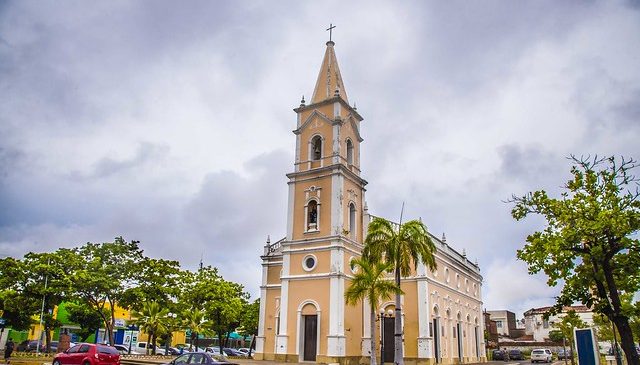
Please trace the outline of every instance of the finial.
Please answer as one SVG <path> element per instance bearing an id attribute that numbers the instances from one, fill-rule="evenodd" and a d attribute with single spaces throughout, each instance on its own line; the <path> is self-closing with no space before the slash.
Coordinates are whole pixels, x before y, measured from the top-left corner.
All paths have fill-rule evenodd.
<path id="1" fill-rule="evenodd" d="M 303 94 L 302 96 L 301 102 L 300 106 L 302 106 L 300 107 L 305 106 L 305 102 L 306 104 L 305 99 Z"/>
<path id="2" fill-rule="evenodd" d="M 474 265 L 477 266 L 479 265 L 477 257 L 474 261 Z"/>
<path id="3" fill-rule="evenodd" d="M 467 258 L 466 257 L 466 249 L 463 248 L 463 252 L 462 253 L 463 257 Z"/>
<path id="4" fill-rule="evenodd" d="M 354 103 L 353 108 L 353 110 L 357 110 L 357 106 L 355 101 Z"/>
<path id="5" fill-rule="evenodd" d="M 330 23 L 330 27 L 326 29 L 326 30 L 330 32 L 330 38 L 328 43 L 326 44 L 329 45 L 329 43 L 333 44 L 332 37 L 332 30 L 337 27 L 335 26 L 334 25 Z"/>
<path id="6" fill-rule="evenodd" d="M 268 235 L 267 238 L 266 243 L 269 244 L 270 244 L 270 235 Z"/>
<path id="7" fill-rule="evenodd" d="M 446 243 L 446 237 L 444 232 L 443 232 L 441 241 L 444 243 Z"/>
<path id="8" fill-rule="evenodd" d="M 368 204 L 365 200 L 364 209 L 366 211 L 368 211 Z"/>

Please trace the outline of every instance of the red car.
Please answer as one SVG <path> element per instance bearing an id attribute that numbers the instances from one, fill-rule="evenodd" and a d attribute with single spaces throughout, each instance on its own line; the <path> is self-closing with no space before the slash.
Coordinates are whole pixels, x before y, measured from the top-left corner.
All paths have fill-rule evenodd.
<path id="1" fill-rule="evenodd" d="M 117 349 L 105 345 L 93 344 L 78 344 L 63 352 L 56 355 L 53 360 L 52 365 L 120 365 L 120 354 Z"/>

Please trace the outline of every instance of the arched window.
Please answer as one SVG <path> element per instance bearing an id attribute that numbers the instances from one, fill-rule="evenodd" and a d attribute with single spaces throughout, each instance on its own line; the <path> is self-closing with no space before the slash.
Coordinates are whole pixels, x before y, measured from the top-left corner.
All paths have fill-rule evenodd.
<path id="1" fill-rule="evenodd" d="M 356 235 L 355 236 L 356 226 L 356 211 L 355 204 L 350 202 L 349 207 L 349 234 L 352 239 L 355 239 Z"/>
<path id="2" fill-rule="evenodd" d="M 351 140 L 349 139 L 348 138 L 346 143 L 347 153 L 347 160 L 348 164 L 353 164 L 353 144 Z"/>
<path id="3" fill-rule="evenodd" d="M 322 156 L 322 140 L 321 136 L 315 136 L 312 140 L 311 160 L 320 160 Z"/>
<path id="4" fill-rule="evenodd" d="M 316 201 L 315 200 L 311 200 L 307 205 L 307 230 L 316 230 L 318 226 L 317 227 L 318 219 L 318 205 Z"/>

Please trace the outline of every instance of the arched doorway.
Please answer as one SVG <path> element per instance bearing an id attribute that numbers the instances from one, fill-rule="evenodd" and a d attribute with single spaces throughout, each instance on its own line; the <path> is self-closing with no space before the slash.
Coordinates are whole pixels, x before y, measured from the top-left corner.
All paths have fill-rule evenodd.
<path id="1" fill-rule="evenodd" d="M 434 306 L 433 311 L 434 317 L 432 321 L 432 326 L 433 330 L 432 332 L 434 347 L 434 356 L 436 364 L 441 363 L 442 359 L 441 358 L 441 335 L 439 314 L 437 306 Z"/>
<path id="2" fill-rule="evenodd" d="M 389 306 L 381 308 L 381 339 L 382 363 L 394 363 L 395 347 L 395 319 L 394 312 L 395 314 L 394 306 Z"/>
<path id="3" fill-rule="evenodd" d="M 299 327 L 300 361 L 310 361 L 315 362 L 317 357 L 319 340 L 319 308 L 312 302 L 306 302 L 301 304 L 299 311 Z"/>

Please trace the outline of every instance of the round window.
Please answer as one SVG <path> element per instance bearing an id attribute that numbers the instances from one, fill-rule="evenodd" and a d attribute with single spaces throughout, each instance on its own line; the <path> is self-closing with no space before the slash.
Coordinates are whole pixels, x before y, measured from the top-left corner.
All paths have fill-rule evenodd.
<path id="1" fill-rule="evenodd" d="M 358 267 L 355 263 L 356 258 L 352 256 L 349 260 L 349 264 L 351 272 L 354 274 L 356 274 L 358 271 Z"/>
<path id="2" fill-rule="evenodd" d="M 303 262 L 303 267 L 306 271 L 310 271 L 314 269 L 316 267 L 317 261 L 316 257 L 313 255 L 308 255 L 304 257 Z"/>

